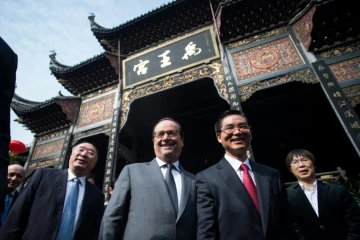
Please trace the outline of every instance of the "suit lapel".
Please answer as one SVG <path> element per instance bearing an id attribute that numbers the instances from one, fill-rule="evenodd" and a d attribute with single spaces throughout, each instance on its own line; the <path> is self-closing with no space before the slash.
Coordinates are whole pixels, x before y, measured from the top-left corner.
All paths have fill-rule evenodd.
<path id="1" fill-rule="evenodd" d="M 262 228 L 263 226 L 264 235 L 266 232 L 268 223 L 269 215 L 270 194 L 269 189 L 270 189 L 269 184 L 270 179 L 269 179 L 268 175 L 261 171 L 258 166 L 255 162 L 250 162 L 251 167 L 254 174 L 259 201 L 260 208 L 261 214 Z"/>
<path id="2" fill-rule="evenodd" d="M 58 223 L 59 225 L 62 214 L 64 205 L 66 191 L 67 185 L 68 172 L 66 168 L 65 170 L 59 171 L 59 172 L 55 178 L 56 184 L 56 192 L 55 192 L 57 204 L 56 203 L 57 212 L 57 216 L 59 216 L 58 220 L 60 221 Z"/>
<path id="3" fill-rule="evenodd" d="M 311 217 L 311 218 L 319 220 L 317 219 L 319 219 L 316 213 L 311 205 L 311 204 L 305 194 L 300 185 L 297 185 L 296 189 L 295 189 L 297 197 L 296 200 L 298 201 L 298 205 L 302 207 L 304 210 L 304 212 L 309 213 Z"/>
<path id="4" fill-rule="evenodd" d="M 317 188 L 318 204 L 318 208 L 319 218 L 321 218 L 322 217 L 326 202 L 329 188 L 326 184 L 324 184 L 319 181 L 317 181 Z"/>
<path id="5" fill-rule="evenodd" d="M 79 214 L 78 219 L 76 223 L 75 231 L 73 232 L 76 232 L 84 218 L 86 213 L 88 209 L 91 204 L 91 200 L 93 195 L 92 192 L 93 192 L 91 188 L 90 183 L 87 183 L 85 180 L 85 189 L 83 198 L 80 211 Z"/>
<path id="6" fill-rule="evenodd" d="M 185 175 L 187 174 L 181 166 L 179 165 L 181 172 L 181 180 L 182 184 L 181 197 L 180 204 L 178 212 L 177 220 L 178 222 L 178 220 L 184 211 L 185 207 L 186 207 L 191 190 L 191 179 Z"/>
<path id="7" fill-rule="evenodd" d="M 16 189 L 12 200 L 11 203 L 9 210 L 11 209 L 19 194 L 19 193 Z"/>
<path id="8" fill-rule="evenodd" d="M 164 207 L 173 208 L 173 205 L 169 194 L 167 189 L 165 181 L 159 166 L 155 159 L 145 165 L 150 177 L 154 183 L 157 188 L 156 188 L 159 192 L 164 201 L 162 204 L 164 204 Z M 174 216 L 176 217 L 175 214 L 175 210 L 174 212 Z"/>
<path id="9" fill-rule="evenodd" d="M 251 207 L 251 211 L 249 208 L 249 212 L 253 217 L 253 218 L 259 221 L 260 222 L 259 214 L 258 214 L 256 209 L 245 187 L 232 167 L 224 158 L 218 163 L 217 167 L 220 171 L 218 173 L 219 176 L 226 184 L 240 201 L 244 204 L 246 208 Z"/>

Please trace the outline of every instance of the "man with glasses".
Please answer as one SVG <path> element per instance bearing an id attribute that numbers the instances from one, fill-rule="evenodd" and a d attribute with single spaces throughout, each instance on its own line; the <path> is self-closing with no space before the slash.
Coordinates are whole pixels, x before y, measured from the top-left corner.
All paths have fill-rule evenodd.
<path id="1" fill-rule="evenodd" d="M 215 125 L 215 131 L 218 142 L 222 145 L 225 150 L 225 156 L 220 162 L 197 174 L 196 178 L 197 192 L 198 231 L 197 233 L 198 239 L 231 239 L 244 240 L 253 239 L 260 240 L 265 239 L 269 240 L 292 239 L 298 239 L 290 219 L 292 218 L 288 216 L 289 210 L 287 200 L 286 190 L 281 180 L 279 171 L 261 164 L 250 161 L 247 155 L 247 151 L 251 142 L 252 138 L 250 127 L 246 118 L 242 112 L 235 110 L 228 110 L 221 115 Z"/>
<path id="2" fill-rule="evenodd" d="M 97 239 L 104 207 L 104 195 L 96 186 L 86 181 L 86 176 L 96 164 L 98 158 L 98 154 L 97 150 L 93 144 L 86 142 L 82 142 L 73 147 L 69 162 L 69 169 L 43 168 L 38 168 L 25 187 L 19 195 L 3 225 L 0 231 L 0 240 L 21 239 L 35 240 L 46 239 L 58 240 L 83 239 Z"/>
<path id="3" fill-rule="evenodd" d="M 315 175 L 316 159 L 312 153 L 303 149 L 295 149 L 288 154 L 286 160 L 286 165 L 289 170 L 297 179 L 298 183 L 293 189 L 289 190 L 288 195 L 289 202 L 294 218 L 298 225 L 301 233 L 306 240 L 321 239 L 351 240 L 360 239 L 360 208 L 354 199 L 346 188 L 338 185 L 330 184 L 325 184 L 317 180 Z"/>
<path id="4" fill-rule="evenodd" d="M 179 123 L 172 119 L 168 118 L 163 118 L 154 127 L 152 136 L 155 155 L 155 159 L 147 163 L 136 163 L 125 166 L 118 178 L 117 183 L 103 217 L 100 233 L 100 239 L 104 240 L 127 239 L 145 240 L 156 239 L 164 239 L 189 240 L 196 239 L 196 199 L 195 176 L 184 170 L 179 163 L 179 157 L 181 153 L 184 142 L 184 134 L 182 128 Z"/>

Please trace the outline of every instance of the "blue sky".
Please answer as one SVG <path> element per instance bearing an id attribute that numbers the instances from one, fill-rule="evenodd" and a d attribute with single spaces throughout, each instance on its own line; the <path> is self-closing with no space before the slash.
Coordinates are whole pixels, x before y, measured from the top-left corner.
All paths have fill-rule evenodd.
<path id="1" fill-rule="evenodd" d="M 16 93 L 25 99 L 42 102 L 56 96 L 60 90 L 66 96 L 71 94 L 59 84 L 49 69 L 49 51 L 56 50 L 56 59 L 61 63 L 71 66 L 94 56 L 104 51 L 91 31 L 88 17 L 92 12 L 96 16 L 95 21 L 103 27 L 112 28 L 171 1 L 172 0 L 0 0 L 0 35 L 18 55 L 17 84 Z M 19 140 L 29 145 L 33 139 L 33 134 L 18 123 L 13 121 L 17 117 L 12 111 L 11 118 L 11 139 Z"/>

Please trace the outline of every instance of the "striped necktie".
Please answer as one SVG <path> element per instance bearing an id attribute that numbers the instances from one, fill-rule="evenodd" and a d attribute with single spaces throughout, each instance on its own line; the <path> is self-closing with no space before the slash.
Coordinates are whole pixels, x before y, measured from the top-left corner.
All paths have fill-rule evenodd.
<path id="1" fill-rule="evenodd" d="M 241 164 L 240 168 L 243 172 L 243 183 L 250 196 L 250 197 L 256 208 L 259 214 L 260 214 L 260 209 L 258 197 L 257 190 L 255 185 L 249 173 L 249 170 L 247 165 L 245 164 Z"/>

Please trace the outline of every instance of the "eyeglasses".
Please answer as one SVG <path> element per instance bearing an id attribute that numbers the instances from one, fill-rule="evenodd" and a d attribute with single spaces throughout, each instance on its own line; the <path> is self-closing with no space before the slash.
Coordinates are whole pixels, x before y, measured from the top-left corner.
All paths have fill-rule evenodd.
<path id="1" fill-rule="evenodd" d="M 154 132 L 153 136 L 156 138 L 160 139 L 164 138 L 165 134 L 167 134 L 168 138 L 174 138 L 178 136 L 179 135 L 179 131 L 175 130 L 171 130 L 169 131 L 164 131 Z"/>
<path id="2" fill-rule="evenodd" d="M 303 164 L 307 164 L 310 160 L 309 158 L 301 158 L 303 159 L 293 160 L 290 164 L 293 166 L 298 166 L 300 163 L 301 161 Z"/>
<path id="3" fill-rule="evenodd" d="M 232 134 L 234 133 L 236 129 L 242 132 L 245 132 L 250 131 L 251 127 L 248 125 L 241 125 L 236 127 L 234 126 L 228 126 L 224 128 L 226 129 L 220 130 L 226 133 L 227 134 Z"/>
<path id="4" fill-rule="evenodd" d="M 94 151 L 90 149 L 86 149 L 81 147 L 76 149 L 81 153 L 85 153 L 85 154 L 89 153 L 91 157 L 92 156 L 95 156 L 95 151 Z"/>

